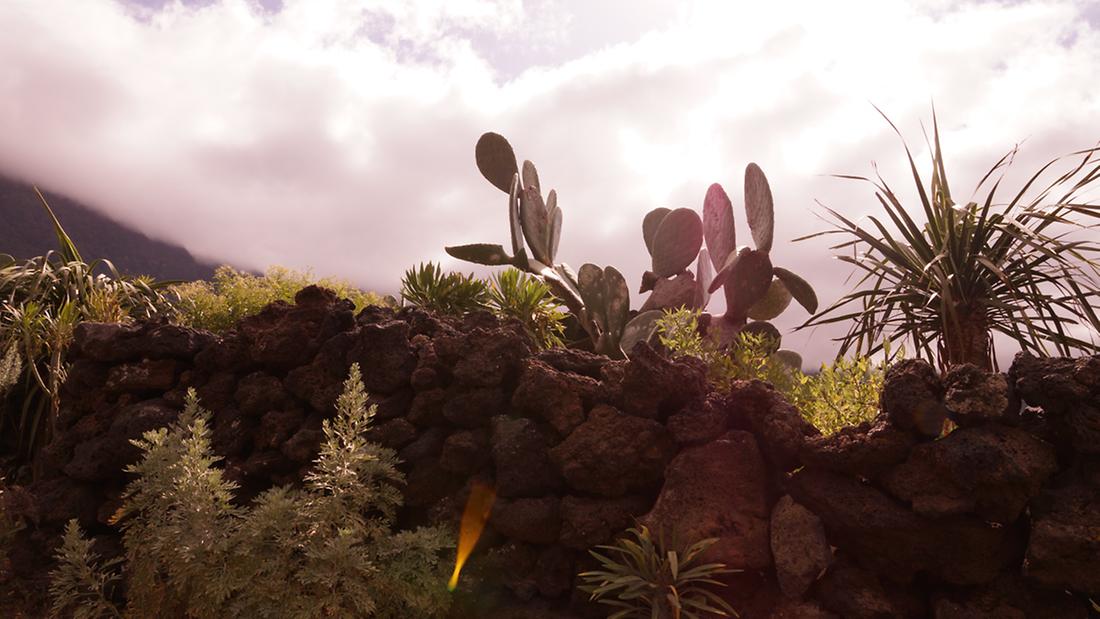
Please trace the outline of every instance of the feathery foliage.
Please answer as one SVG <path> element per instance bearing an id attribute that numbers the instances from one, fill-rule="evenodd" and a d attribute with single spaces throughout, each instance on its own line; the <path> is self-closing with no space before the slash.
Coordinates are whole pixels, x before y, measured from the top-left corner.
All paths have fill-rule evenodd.
<path id="1" fill-rule="evenodd" d="M 358 311 L 369 305 L 380 305 L 387 302 L 384 298 L 372 292 L 360 290 L 343 280 L 332 278 L 315 278 L 310 271 L 302 272 L 276 266 L 270 267 L 262 276 L 236 270 L 228 266 L 222 266 L 217 269 L 212 282 L 201 281 L 189 282 L 173 286 L 172 291 L 177 299 L 175 321 L 183 325 L 218 332 L 226 331 L 242 318 L 257 313 L 267 305 L 278 300 L 292 302 L 296 293 L 303 288 L 313 284 L 333 290 L 340 297 L 350 299 Z"/>
<path id="2" fill-rule="evenodd" d="M 853 253 L 837 257 L 862 273 L 855 290 L 813 316 L 803 326 L 852 322 L 841 343 L 841 352 L 875 353 L 885 341 L 910 341 L 917 356 L 940 364 L 941 368 L 967 362 L 989 369 L 996 367 L 992 332 L 1007 334 L 1032 354 L 1046 355 L 1052 347 L 1059 355 L 1100 352 L 1100 344 L 1072 334 L 1075 329 L 1100 333 L 1100 318 L 1094 308 L 1100 300 L 1100 269 L 1097 224 L 1080 221 L 1100 219 L 1100 205 L 1080 201 L 1079 193 L 1095 187 L 1100 175 L 1100 147 L 1072 153 L 1081 160 L 1034 195 L 1025 197 L 1043 174 L 1063 158 L 1054 159 L 1039 170 L 1006 202 L 998 201 L 997 191 L 1017 149 L 1003 156 L 978 183 L 975 194 L 1001 172 L 981 201 L 957 205 L 949 188 L 936 120 L 933 114 L 932 175 L 927 188 L 906 145 L 906 153 L 926 222 L 919 225 L 880 175 L 876 180 L 858 176 L 839 176 L 871 183 L 893 229 L 876 217 L 869 217 L 870 226 L 860 225 L 831 209 L 825 208 L 836 220 L 835 229 L 802 238 L 834 233 L 853 238 L 832 247 Z"/>
<path id="3" fill-rule="evenodd" d="M 714 538 L 698 541 L 685 549 L 675 544 L 668 548 L 660 538 L 655 542 L 647 528 L 640 525 L 627 531 L 634 539 L 621 538 L 615 544 L 598 546 L 604 553 L 589 551 L 603 568 L 578 574 L 584 582 L 578 589 L 590 594 L 591 599 L 616 608 L 608 619 L 696 619 L 709 616 L 738 616 L 728 603 L 712 591 L 711 587 L 725 586 L 715 577 L 740 571 L 726 568 L 722 563 L 695 564 L 700 554 L 718 540 Z"/>
<path id="4" fill-rule="evenodd" d="M 16 416 L 3 416 L 6 408 L 0 407 L 0 429 L 8 435 L 17 449 L 27 455 L 46 440 L 59 407 L 60 387 L 65 378 L 64 355 L 76 324 L 82 321 L 122 321 L 153 316 L 167 309 L 167 302 L 161 290 L 165 285 L 144 277 L 123 277 L 109 260 L 85 261 L 39 191 L 42 206 L 54 225 L 59 251 L 22 261 L 5 256 L 0 260 L 0 343 L 17 344 L 22 358 L 22 379 L 11 393 L 21 405 Z"/>
<path id="5" fill-rule="evenodd" d="M 369 407 L 357 365 L 352 365 L 335 419 L 323 422 L 324 438 L 315 467 L 301 489 L 276 488 L 261 494 L 250 508 L 233 505 L 234 483 L 225 480 L 210 449 L 209 413 L 200 408 L 194 391 L 188 393 L 185 411 L 171 428 L 148 432 L 136 443 L 144 457 L 127 470 L 138 476 L 129 486 L 115 520 L 122 523 L 125 561 L 116 573 L 97 568 L 76 531 L 59 552 L 53 587 L 55 609 L 61 612 L 77 608 L 113 579 L 126 579 L 127 602 L 122 610 L 112 606 L 93 616 L 286 617 L 357 616 L 390 618 L 438 616 L 448 604 L 438 553 L 449 544 L 443 531 L 434 528 L 394 532 L 391 525 L 401 501 L 402 476 L 397 470 L 395 453 L 363 439 L 376 407 Z"/>
<path id="6" fill-rule="evenodd" d="M 422 263 L 415 268 L 407 270 L 402 280 L 401 295 L 404 300 L 415 306 L 449 315 L 461 315 L 471 311 L 485 308 L 489 299 L 488 285 L 471 274 L 444 273 L 439 265 L 432 263 Z"/>

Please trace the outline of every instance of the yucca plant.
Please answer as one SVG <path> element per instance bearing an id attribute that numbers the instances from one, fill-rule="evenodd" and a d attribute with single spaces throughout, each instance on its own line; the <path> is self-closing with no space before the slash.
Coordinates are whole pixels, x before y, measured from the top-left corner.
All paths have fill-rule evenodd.
<path id="1" fill-rule="evenodd" d="M 1100 219 L 1100 205 L 1081 201 L 1079 195 L 1100 180 L 1099 148 L 1079 151 L 1068 156 L 1081 158 L 1072 168 L 1029 197 L 1039 178 L 1064 157 L 1051 160 L 1006 202 L 998 200 L 997 191 L 1016 148 L 1000 159 L 979 182 L 974 194 L 992 182 L 982 201 L 957 204 L 949 187 L 934 111 L 931 182 L 926 186 L 906 144 L 905 149 L 925 220 L 921 225 L 880 176 L 875 180 L 859 176 L 839 176 L 871 183 L 890 222 L 869 216 L 870 225 L 861 225 L 834 210 L 826 209 L 836 220 L 835 229 L 798 239 L 833 233 L 852 238 L 832 247 L 852 252 L 838 257 L 863 273 L 854 290 L 809 319 L 801 328 L 824 324 L 853 322 L 841 343 L 841 356 L 851 349 L 868 354 L 881 350 L 884 342 L 909 340 L 914 355 L 938 363 L 941 369 L 968 362 L 988 370 L 997 367 L 992 335 L 995 331 L 1013 337 L 1025 351 L 1046 356 L 1052 350 L 1062 355 L 1100 350 L 1094 337 L 1089 341 L 1073 333 L 1074 328 L 1100 331 L 1100 321 L 1094 308 L 1100 295 L 1100 266 L 1097 262 L 1096 222 L 1080 220 Z"/>
<path id="2" fill-rule="evenodd" d="M 578 574 L 584 582 L 578 589 L 590 594 L 592 600 L 618 609 L 608 619 L 695 619 L 707 616 L 738 616 L 731 606 L 709 588 L 726 586 L 715 578 L 720 575 L 738 572 L 720 563 L 695 564 L 700 554 L 716 542 L 716 538 L 701 540 L 686 548 L 667 548 L 662 539 L 655 541 L 647 527 L 641 525 L 626 532 L 635 539 L 622 538 L 612 545 L 597 546 L 607 553 L 589 552 L 604 568 Z"/>
<path id="3" fill-rule="evenodd" d="M 489 298 L 489 291 L 486 283 L 470 274 L 444 273 L 439 265 L 432 263 L 421 263 L 417 268 L 407 270 L 402 280 L 401 297 L 412 305 L 451 315 L 460 315 L 473 310 L 486 308 Z"/>
<path id="4" fill-rule="evenodd" d="M 547 348 L 564 345 L 564 322 L 567 316 L 559 301 L 544 282 L 515 268 L 509 268 L 492 275 L 489 281 L 488 304 L 500 315 L 515 318 L 522 322 L 530 335 L 542 348 Z"/>
<path id="5" fill-rule="evenodd" d="M 171 282 L 155 282 L 148 278 L 123 277 L 109 260 L 85 261 L 40 192 L 35 188 L 44 210 L 52 222 L 60 250 L 20 262 L 8 256 L 0 257 L 0 344 L 17 345 L 23 361 L 21 387 L 14 389 L 11 395 L 20 403 L 18 412 L 0 406 L 0 427 L 17 450 L 29 455 L 46 437 L 42 431 L 56 415 L 59 405 L 60 387 L 65 377 L 64 353 L 76 324 L 81 321 L 114 321 L 151 317 L 169 307 L 161 290 Z"/>

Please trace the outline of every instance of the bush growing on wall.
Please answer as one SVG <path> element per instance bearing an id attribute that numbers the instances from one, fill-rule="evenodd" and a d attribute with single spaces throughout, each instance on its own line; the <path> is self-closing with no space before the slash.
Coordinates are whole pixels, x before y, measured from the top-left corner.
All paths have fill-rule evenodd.
<path id="1" fill-rule="evenodd" d="M 340 297 L 349 299 L 355 304 L 357 312 L 367 305 L 377 305 L 386 303 L 384 298 L 372 292 L 357 289 L 347 282 L 333 278 L 316 278 L 309 272 L 301 272 L 277 266 L 270 267 L 262 276 L 236 270 L 228 266 L 218 267 L 212 282 L 199 281 L 180 284 L 173 287 L 173 291 L 177 297 L 177 308 L 176 321 L 182 325 L 219 332 L 227 330 L 242 318 L 257 313 L 267 305 L 278 300 L 292 302 L 295 294 L 301 289 L 314 284 L 333 290 Z"/>
<path id="2" fill-rule="evenodd" d="M 338 416 L 323 423 L 324 438 L 316 464 L 300 489 L 276 488 L 261 494 L 249 508 L 233 505 L 234 484 L 224 479 L 210 448 L 209 412 L 202 410 L 193 391 L 188 394 L 185 411 L 171 428 L 152 431 L 136 442 L 144 456 L 127 470 L 137 475 L 124 494 L 124 504 L 113 519 L 122 524 L 125 553 L 120 564 L 100 565 L 74 522 L 66 529 L 51 587 L 54 612 L 82 617 L 136 616 L 243 617 L 314 617 L 325 616 L 432 617 L 444 611 L 448 602 L 439 561 L 440 551 L 450 544 L 441 530 L 433 528 L 394 532 L 392 526 L 405 480 L 395 467 L 395 452 L 363 440 L 375 408 L 369 408 L 357 365 L 353 365 L 337 404 Z M 126 580 L 125 608 L 117 607 L 113 592 Z"/>

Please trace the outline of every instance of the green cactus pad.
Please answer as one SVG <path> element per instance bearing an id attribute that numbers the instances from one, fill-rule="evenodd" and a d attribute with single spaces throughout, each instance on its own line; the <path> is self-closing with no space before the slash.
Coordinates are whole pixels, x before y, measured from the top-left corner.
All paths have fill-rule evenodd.
<path id="1" fill-rule="evenodd" d="M 584 264 L 578 273 L 578 281 L 581 297 L 593 320 L 604 334 L 608 335 L 617 341 L 629 314 L 629 292 L 624 276 L 613 267 L 600 268 L 592 264 Z"/>
<path id="2" fill-rule="evenodd" d="M 525 251 L 520 213 L 520 182 L 518 174 L 514 174 L 509 195 L 509 221 L 511 240 L 514 254 L 519 255 L 521 251 Z"/>
<path id="3" fill-rule="evenodd" d="M 530 160 L 525 160 L 523 163 L 521 176 L 522 180 L 522 188 L 524 189 L 532 187 L 541 192 L 541 189 L 537 170 L 534 164 Z"/>
<path id="4" fill-rule="evenodd" d="M 781 280 L 773 278 L 763 298 L 751 307 L 746 315 L 753 320 L 771 320 L 780 315 L 790 304 L 792 296 Z"/>
<path id="5" fill-rule="evenodd" d="M 773 243 L 774 217 L 773 199 L 768 182 L 763 172 L 757 164 L 751 162 L 747 167 L 745 173 L 745 206 L 750 230 L 757 250 L 770 253 Z"/>
<path id="6" fill-rule="evenodd" d="M 698 308 L 696 304 L 698 285 L 692 273 L 688 271 L 671 278 L 662 278 L 657 280 L 652 293 L 641 307 L 641 311 L 672 309 L 683 307 L 694 309 Z"/>
<path id="7" fill-rule="evenodd" d="M 672 211 L 662 220 L 654 236 L 652 244 L 652 271 L 659 277 L 670 277 L 683 271 L 696 259 L 703 242 L 702 223 L 697 213 L 691 209 L 680 208 Z"/>
<path id="8" fill-rule="evenodd" d="M 549 256 L 548 244 L 549 236 L 549 228 L 547 218 L 547 208 L 537 189 L 532 187 L 523 189 L 520 194 L 520 213 L 522 229 L 527 245 L 531 250 L 532 255 L 536 260 L 552 267 L 552 261 Z"/>
<path id="9" fill-rule="evenodd" d="M 772 354 L 771 358 L 776 361 L 783 363 L 795 370 L 801 370 L 803 362 L 803 360 L 800 354 L 794 351 L 786 349 L 781 349 Z"/>
<path id="10" fill-rule="evenodd" d="M 480 137 L 475 148 L 475 158 L 478 169 L 489 182 L 502 191 L 506 193 L 510 191 L 513 176 L 518 173 L 518 167 L 513 149 L 507 140 L 497 133 L 487 132 Z"/>
<path id="11" fill-rule="evenodd" d="M 816 313 L 818 306 L 818 300 L 812 286 L 802 278 L 783 268 L 775 267 L 773 270 L 775 276 L 781 280 L 797 302 L 811 314 Z"/>
<path id="12" fill-rule="evenodd" d="M 768 254 L 758 250 L 753 250 L 743 247 L 738 251 L 738 258 L 729 271 L 725 281 L 725 292 L 727 304 L 727 311 L 737 315 L 743 315 L 765 295 L 772 280 L 772 267 Z"/>
<path id="13" fill-rule="evenodd" d="M 557 205 L 557 195 L 555 190 L 551 190 L 548 196 L 547 202 L 548 238 L 548 257 L 551 264 L 555 261 L 560 241 L 560 236 L 562 224 L 562 211 Z"/>
<path id="14" fill-rule="evenodd" d="M 741 333 L 764 335 L 769 338 L 772 346 L 768 351 L 769 355 L 778 352 L 781 341 L 781 335 L 777 328 L 769 322 L 763 321 L 754 321 L 748 323 L 742 328 Z"/>
<path id="15" fill-rule="evenodd" d="M 712 264 L 708 250 L 705 248 L 700 251 L 696 267 L 696 279 L 697 283 L 696 290 L 695 307 L 699 309 L 705 309 L 709 302 L 710 296 L 709 288 L 714 276 L 712 269 Z"/>
<path id="16" fill-rule="evenodd" d="M 643 221 L 643 238 L 648 252 L 652 255 L 653 251 L 652 247 L 653 243 L 653 239 L 662 221 L 672 210 L 662 207 L 651 210 L 645 217 Z"/>
<path id="17" fill-rule="evenodd" d="M 458 259 L 484 265 L 495 266 L 510 265 L 514 263 L 514 257 L 507 255 L 502 245 L 486 244 L 470 244 L 459 246 L 445 247 L 446 253 Z"/>
<path id="18" fill-rule="evenodd" d="M 658 310 L 642 311 L 625 325 L 620 342 L 620 348 L 625 355 L 629 355 L 637 343 L 649 340 L 657 330 L 657 322 L 664 313 Z"/>
<path id="19" fill-rule="evenodd" d="M 720 184 L 714 183 L 709 187 L 704 200 L 703 215 L 704 234 L 712 265 L 717 270 L 722 268 L 728 258 L 736 249 L 736 234 L 731 202 L 728 196 Z"/>

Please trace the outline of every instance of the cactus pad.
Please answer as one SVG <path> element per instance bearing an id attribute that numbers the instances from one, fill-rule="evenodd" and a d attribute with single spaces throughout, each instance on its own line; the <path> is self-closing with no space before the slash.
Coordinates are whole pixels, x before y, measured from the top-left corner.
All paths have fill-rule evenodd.
<path id="1" fill-rule="evenodd" d="M 503 192 L 508 193 L 511 187 L 513 176 L 519 172 L 514 152 L 508 141 L 502 136 L 496 133 L 489 132 L 482 135 L 475 146 L 475 156 L 477 167 L 485 178 L 492 184 Z"/>

